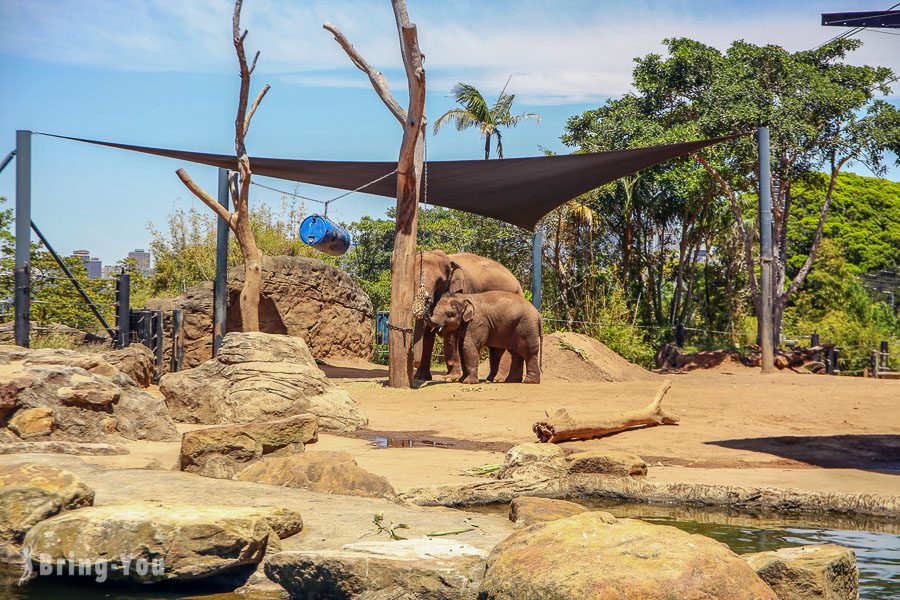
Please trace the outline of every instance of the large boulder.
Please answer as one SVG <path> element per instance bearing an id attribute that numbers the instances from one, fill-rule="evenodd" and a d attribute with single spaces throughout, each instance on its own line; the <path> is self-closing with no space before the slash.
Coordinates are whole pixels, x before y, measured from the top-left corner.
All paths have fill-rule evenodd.
<path id="1" fill-rule="evenodd" d="M 386 478 L 366 471 L 357 465 L 351 454 L 344 452 L 319 451 L 300 454 L 289 454 L 267 458 L 255 462 L 236 476 L 237 480 L 309 490 L 322 493 L 369 497 L 384 497 L 392 500 L 396 499 L 396 493 Z"/>
<path id="2" fill-rule="evenodd" d="M 361 542 L 346 545 L 340 550 L 298 551 L 277 553 L 266 560 L 265 573 L 296 598 L 317 598 L 391 600 L 474 600 L 483 575 L 486 553 L 469 545 L 441 539 L 416 539 L 414 540 Z"/>
<path id="3" fill-rule="evenodd" d="M 0 465 L 0 558 L 13 556 L 17 551 L 17 547 L 28 530 L 40 522 L 63 511 L 91 505 L 94 499 L 94 491 L 68 472 L 52 467 L 24 463 L 15 465 Z"/>
<path id="4" fill-rule="evenodd" d="M 148 347 L 142 344 L 132 344 L 124 348 L 107 352 L 102 355 L 104 360 L 129 377 L 140 387 L 148 387 L 153 383 L 155 374 L 155 355 Z"/>
<path id="5" fill-rule="evenodd" d="M 723 544 L 704 536 L 687 533 L 672 527 L 656 525 L 629 519 L 618 519 L 611 523 L 608 514 L 600 512 L 586 512 L 568 518 L 537 524 L 519 530 L 495 547 L 489 558 L 480 598 L 484 600 L 600 600 L 641 600 L 677 598 L 681 600 L 777 600 L 776 596 L 748 565 Z"/>
<path id="6" fill-rule="evenodd" d="M 803 600 L 856 600 L 858 596 L 859 573 L 856 564 L 855 556 L 852 550 L 835 544 L 827 544 L 786 548 L 772 551 L 740 555 L 776 593 L 780 599 Z"/>
<path id="7" fill-rule="evenodd" d="M 131 579 L 144 582 L 195 580 L 230 573 L 242 568 L 253 568 L 261 561 L 270 543 L 278 544 L 277 526 L 285 528 L 284 533 L 296 532 L 299 514 L 287 515 L 284 509 L 267 509 L 220 506 L 199 506 L 142 502 L 92 507 L 64 513 L 38 523 L 25 535 L 22 551 L 28 552 L 36 568 L 42 563 L 70 563 L 107 561 L 110 579 Z M 123 569 L 123 558 L 136 566 L 140 561 L 151 568 L 141 573 L 137 568 Z"/>
<path id="8" fill-rule="evenodd" d="M 360 358 L 368 360 L 372 357 L 372 327 L 373 307 L 365 292 L 347 273 L 320 260 L 301 257 L 264 257 L 259 312 L 260 330 L 267 333 L 291 335 L 305 339 L 316 359 L 340 358 Z M 150 300 L 148 308 L 165 311 L 168 316 L 174 308 L 184 310 L 184 366 L 188 368 L 197 366 L 211 358 L 213 299 L 212 283 L 204 283 L 189 289 L 182 297 L 169 300 Z M 243 281 L 243 266 L 229 268 L 229 304 L 227 316 L 227 332 L 241 332 L 240 309 L 240 291 Z M 167 317 L 165 327 L 171 330 L 171 317 Z"/>
<path id="9" fill-rule="evenodd" d="M 164 375 L 160 381 L 160 389 L 174 418 L 181 422 L 213 424 L 259 422 L 307 413 L 316 415 L 323 430 L 343 431 L 354 430 L 367 424 L 367 418 L 346 391 L 336 388 L 318 368 L 303 338 L 255 332 L 251 333 L 230 333 L 225 336 L 218 356 L 195 368 Z"/>
<path id="10" fill-rule="evenodd" d="M 209 477 L 231 479 L 251 463 L 265 455 L 281 452 L 303 452 L 305 444 L 314 443 L 318 440 L 318 420 L 314 415 L 303 414 L 273 421 L 222 426 L 187 432 L 182 437 L 179 466 L 181 470 Z"/>
<path id="11" fill-rule="evenodd" d="M 562 448 L 555 444 L 547 443 L 528 442 L 515 446 L 506 452 L 503 465 L 496 475 L 498 479 L 529 479 L 556 478 L 563 475 L 566 467 L 565 454 Z"/>
<path id="12" fill-rule="evenodd" d="M 6 366 L 0 380 L 0 440 L 7 442 L 17 440 L 41 441 L 104 442 L 112 435 L 137 440 L 172 440 L 178 435 L 163 400 L 139 389 L 134 379 L 120 371 L 100 355 L 60 349 L 31 350 L 5 346 L 0 348 L 0 359 Z"/>

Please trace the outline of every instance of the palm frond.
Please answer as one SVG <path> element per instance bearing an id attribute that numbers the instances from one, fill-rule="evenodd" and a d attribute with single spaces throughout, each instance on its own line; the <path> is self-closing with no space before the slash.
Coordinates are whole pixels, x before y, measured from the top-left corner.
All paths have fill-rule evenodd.
<path id="1" fill-rule="evenodd" d="M 450 109 L 436 120 L 433 127 L 433 134 L 437 134 L 441 127 L 447 122 L 452 122 L 458 131 L 462 131 L 471 127 L 480 127 L 480 123 L 465 109 L 457 108 L 455 109 Z"/>
<path id="2" fill-rule="evenodd" d="M 542 121 L 541 120 L 541 116 L 536 113 L 521 113 L 523 114 L 508 116 L 501 124 L 508 127 L 514 127 L 518 124 L 523 121 L 532 119 L 538 122 Z"/>
<path id="3" fill-rule="evenodd" d="M 452 93 L 456 102 L 463 106 L 475 119 L 481 123 L 486 123 L 493 124 L 494 120 L 490 109 L 485 99 L 478 89 L 471 85 L 460 82 L 453 88 Z"/>

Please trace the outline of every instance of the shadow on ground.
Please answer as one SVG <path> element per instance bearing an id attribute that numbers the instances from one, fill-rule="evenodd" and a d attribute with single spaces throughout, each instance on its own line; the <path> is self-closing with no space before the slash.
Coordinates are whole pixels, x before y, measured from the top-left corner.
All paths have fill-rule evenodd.
<path id="1" fill-rule="evenodd" d="M 867 435 L 793 436 L 751 438 L 711 441 L 705 443 L 722 447 L 770 454 L 806 464 L 824 468 L 849 468 L 882 472 L 900 475 L 900 435 L 892 434 L 871 434 Z"/>

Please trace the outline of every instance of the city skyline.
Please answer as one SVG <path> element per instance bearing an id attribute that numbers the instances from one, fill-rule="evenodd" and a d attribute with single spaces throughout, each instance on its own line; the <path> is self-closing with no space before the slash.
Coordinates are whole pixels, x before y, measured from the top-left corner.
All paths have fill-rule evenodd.
<path id="1" fill-rule="evenodd" d="M 114 278 L 119 267 L 119 261 L 127 259 L 133 259 L 138 270 L 147 275 L 152 274 L 152 253 L 142 248 L 137 248 L 128 252 L 126 256 L 113 264 L 103 264 L 103 260 L 99 257 L 93 256 L 89 249 L 77 249 L 72 251 L 70 255 L 71 256 L 80 258 L 86 269 L 88 279 L 109 279 Z"/>

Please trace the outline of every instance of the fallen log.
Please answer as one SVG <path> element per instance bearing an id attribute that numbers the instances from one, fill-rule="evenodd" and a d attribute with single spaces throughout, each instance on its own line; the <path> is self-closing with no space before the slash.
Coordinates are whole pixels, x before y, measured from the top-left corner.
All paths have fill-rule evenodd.
<path id="1" fill-rule="evenodd" d="M 678 423 L 679 418 L 661 409 L 662 399 L 671 386 L 671 380 L 666 380 L 652 402 L 643 409 L 627 412 L 611 417 L 587 419 L 576 419 L 569 415 L 564 407 L 553 413 L 546 411 L 547 419 L 533 424 L 533 430 L 540 441 L 553 443 L 575 439 L 589 439 L 623 431 L 639 426 L 673 425 Z"/>

